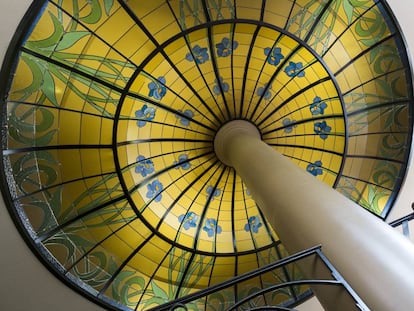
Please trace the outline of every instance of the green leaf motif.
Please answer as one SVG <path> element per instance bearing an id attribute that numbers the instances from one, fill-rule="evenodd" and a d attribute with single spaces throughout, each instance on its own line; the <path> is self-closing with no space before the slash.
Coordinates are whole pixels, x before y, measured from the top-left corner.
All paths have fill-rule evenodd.
<path id="1" fill-rule="evenodd" d="M 106 15 L 108 16 L 110 15 L 110 11 L 113 6 L 114 2 L 114 0 L 104 0 L 104 4 L 105 10 Z"/>
<path id="2" fill-rule="evenodd" d="M 129 299 L 141 294 L 144 292 L 145 284 L 145 278 L 138 276 L 136 276 L 134 271 L 120 271 L 112 282 L 112 288 L 111 293 L 114 300 L 122 303 L 129 306 L 134 306 L 137 304 Z M 114 260 L 111 257 L 109 264 L 108 271 L 110 275 L 115 274 L 118 269 L 118 267 Z"/>
<path id="3" fill-rule="evenodd" d="M 61 188 L 58 188 L 57 190 L 51 193 L 50 191 L 41 196 L 34 196 L 36 195 L 29 196 L 27 201 L 23 200 L 20 201 L 22 207 L 26 210 L 40 209 L 41 211 L 42 218 L 39 222 L 39 224 L 36 228 L 32 222 L 32 226 L 38 235 L 58 226 L 57 219 L 56 221 L 55 215 L 59 213 L 61 208 Z M 47 201 L 43 200 L 44 196 L 48 197 Z"/>
<path id="4" fill-rule="evenodd" d="M 352 4 L 351 4 L 349 0 L 343 0 L 343 8 L 347 17 L 347 20 L 348 24 L 351 24 L 353 19 L 353 14 L 354 8 Z"/>
<path id="5" fill-rule="evenodd" d="M 71 47 L 76 44 L 79 40 L 91 34 L 87 31 L 76 31 L 74 32 L 69 32 L 64 34 L 61 41 L 59 43 L 56 48 L 57 52 L 58 51 L 64 50 Z"/>
<path id="6" fill-rule="evenodd" d="M 20 105 L 16 105 L 11 111 L 9 119 L 9 135 L 16 141 L 28 146 L 44 146 L 49 144 L 57 130 L 53 129 L 45 133 L 43 133 L 53 126 L 54 120 L 54 115 L 47 109 L 42 107 L 38 108 L 29 107 L 22 104 Z M 27 110 L 25 113 L 19 116 L 16 115 L 16 109 L 22 107 Z"/>
<path id="7" fill-rule="evenodd" d="M 153 297 L 150 298 L 145 300 L 144 308 L 150 306 L 154 305 L 157 306 L 164 304 L 168 302 L 170 298 L 166 292 L 159 286 L 158 286 L 154 280 L 151 280 L 151 284 Z"/>
<path id="8" fill-rule="evenodd" d="M 350 4 L 355 7 L 362 7 L 368 3 L 369 2 L 371 1 L 369 0 L 361 0 L 363 1 L 357 0 L 349 0 Z"/>
<path id="9" fill-rule="evenodd" d="M 35 153 L 29 153 L 25 154 L 13 163 L 12 167 L 15 175 L 15 180 L 16 184 L 20 191 L 25 194 L 29 194 L 31 192 L 30 188 L 26 188 L 27 184 L 30 187 L 42 188 L 50 185 L 54 183 L 57 178 L 57 174 L 54 168 L 50 166 L 51 161 L 49 161 L 51 157 L 49 153 L 45 151 L 39 151 Z M 41 182 L 39 179 L 39 175 L 43 175 L 44 177 Z"/>
<path id="10" fill-rule="evenodd" d="M 156 282 L 152 280 L 151 283 L 152 289 L 155 296 L 161 298 L 165 300 L 164 302 L 168 302 L 169 298 L 169 297 L 165 291 L 159 286 L 158 286 Z"/>
<path id="11" fill-rule="evenodd" d="M 362 16 L 358 21 L 355 26 L 355 31 L 357 35 L 361 37 L 360 42 L 367 46 L 367 47 L 371 46 L 380 40 L 385 34 L 387 30 L 387 25 L 383 21 L 381 17 L 381 13 L 375 10 L 370 11 L 375 14 L 375 17 L 366 17 Z"/>
<path id="12" fill-rule="evenodd" d="M 18 98 L 21 101 L 25 101 L 27 98 L 40 89 L 41 85 L 43 82 L 43 77 L 42 79 L 43 74 L 41 68 L 36 63 L 32 57 L 24 53 L 21 54 L 21 59 L 30 69 L 32 74 L 32 78 L 31 83 L 30 85 L 22 89 L 13 91 L 13 94 L 22 94 L 22 96 Z"/>
<path id="13" fill-rule="evenodd" d="M 373 175 L 373 181 L 378 184 L 382 185 L 384 187 L 394 187 L 394 182 L 395 184 L 398 174 L 398 169 L 395 164 L 388 163 L 384 161 L 382 161 L 376 166 L 376 170 Z"/>
<path id="14" fill-rule="evenodd" d="M 108 280 L 111 278 L 105 270 L 108 261 L 107 256 L 103 251 L 97 251 L 90 254 L 86 257 L 86 262 L 81 262 L 72 268 L 72 272 L 76 275 L 87 284 L 95 288 L 99 287 L 108 282 Z M 78 247 L 76 249 L 77 251 L 74 255 L 73 261 L 76 261 L 76 256 L 80 250 L 80 252 L 82 255 L 84 252 L 83 248 L 79 249 Z M 73 240 L 73 235 L 69 237 Z"/>
<path id="15" fill-rule="evenodd" d="M 96 244 L 95 243 L 79 235 L 72 233 L 66 233 L 66 236 L 78 247 L 86 248 L 91 247 L 92 247 Z"/>
<path id="16" fill-rule="evenodd" d="M 49 12 L 49 14 L 52 20 L 53 24 L 53 33 L 48 37 L 44 39 L 36 41 L 29 41 L 26 43 L 26 47 L 29 48 L 44 50 L 48 51 L 52 51 L 56 45 L 57 45 L 61 38 L 64 32 L 64 29 L 62 24 L 56 16 Z"/>
<path id="17" fill-rule="evenodd" d="M 90 0 L 86 2 L 90 5 L 90 12 L 87 16 L 83 17 L 80 18 L 81 21 L 87 24 L 94 24 L 98 22 L 101 19 L 102 15 L 102 9 L 100 3 L 100 1 L 96 0 Z"/>
<path id="18" fill-rule="evenodd" d="M 56 96 L 55 82 L 49 70 L 46 69 L 42 71 L 43 77 L 43 82 L 41 86 L 41 89 L 44 95 L 51 101 L 54 106 L 59 106 Z"/>
<path id="19" fill-rule="evenodd" d="M 129 306 L 135 306 L 135 302 L 130 300 L 132 297 L 136 297 L 141 294 L 142 294 L 144 286 L 145 286 L 145 281 L 143 277 L 135 276 L 133 276 L 125 281 L 121 289 L 120 296 L 120 301 L 125 304 Z M 137 284 L 139 289 L 137 289 L 136 287 Z"/>

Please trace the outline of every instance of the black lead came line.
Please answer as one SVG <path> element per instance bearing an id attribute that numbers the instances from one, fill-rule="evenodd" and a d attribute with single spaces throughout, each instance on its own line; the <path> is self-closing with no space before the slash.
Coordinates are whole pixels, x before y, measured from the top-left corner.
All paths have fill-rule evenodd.
<path id="1" fill-rule="evenodd" d="M 12 149 L 2 150 L 3 155 L 8 156 L 14 154 L 26 152 L 32 152 L 48 150 L 70 150 L 77 149 L 75 150 L 84 149 L 111 149 L 113 145 L 103 145 L 87 144 L 83 145 L 79 144 L 79 145 L 75 144 L 71 144 L 69 145 L 58 145 L 38 146 Z"/>
<path id="2" fill-rule="evenodd" d="M 373 50 L 378 47 L 382 44 L 391 39 L 395 37 L 396 34 L 395 33 L 391 33 L 391 34 L 385 37 L 368 48 L 362 51 L 353 58 L 347 63 L 343 66 L 336 72 L 334 74 L 335 77 L 339 75 L 341 73 L 347 68 L 352 65 L 360 58 Z"/>
<path id="3" fill-rule="evenodd" d="M 141 139 L 131 140 L 127 141 L 117 142 L 116 147 L 128 145 L 152 142 L 182 142 L 203 143 L 212 143 L 212 140 L 193 139 L 181 138 L 151 138 L 147 139 Z"/>
<path id="4" fill-rule="evenodd" d="M 323 153 L 325 153 L 335 155 L 341 157 L 342 157 L 345 155 L 341 153 L 333 150 L 330 150 L 321 148 L 317 148 L 309 146 L 302 145 L 282 144 L 272 143 L 268 143 L 269 146 L 273 147 L 288 148 L 292 148 L 308 150 L 317 151 Z"/>
<path id="5" fill-rule="evenodd" d="M 321 121 L 331 119 L 343 119 L 343 115 L 341 114 L 334 114 L 330 115 L 324 115 L 311 118 L 303 119 L 293 122 L 292 122 L 287 125 L 279 126 L 280 127 L 275 127 L 271 129 L 266 131 L 262 130 L 262 136 L 265 136 L 283 129 L 307 123 L 311 123 L 317 121 Z M 281 117 L 280 119 L 273 122 L 263 128 L 265 128 L 269 127 L 279 121 L 280 121 Z M 273 138 L 283 138 L 288 136 L 284 136 L 282 137 L 270 137 Z M 290 135 L 291 138 L 294 135 Z M 315 134 L 313 133 L 313 131 L 311 135 Z M 298 136 L 302 136 L 300 135 L 295 135 Z M 306 134 L 308 133 L 303 133 Z"/>
<path id="6" fill-rule="evenodd" d="M 21 47 L 20 50 L 28 54 L 44 61 L 64 69 L 70 72 L 76 73 L 77 74 L 92 81 L 96 82 L 104 86 L 121 94 L 123 91 L 123 89 L 119 87 L 104 80 L 97 78 L 97 77 L 82 71 L 76 68 L 55 59 L 51 58 L 50 58 L 35 51 L 29 49 L 25 47 Z"/>
<path id="7" fill-rule="evenodd" d="M 193 249 L 197 249 L 197 244 L 199 241 L 199 237 L 201 233 L 202 226 L 201 225 L 204 222 L 207 212 L 215 191 L 225 172 L 227 168 L 225 166 L 221 171 L 221 172 L 214 185 L 213 190 L 208 196 L 207 201 L 204 206 L 202 214 L 200 215 L 199 226 L 197 227 L 195 237 L 194 235 Z M 182 275 L 181 279 L 179 281 L 178 289 L 174 299 L 180 298 L 179 297 L 180 292 L 187 278 L 195 256 L 195 253 L 193 253 L 188 261 L 188 263 L 185 268 Z M 210 178 L 207 182 L 214 176 L 221 166 L 218 166 Z"/>
<path id="8" fill-rule="evenodd" d="M 223 88 L 220 77 L 221 78 L 219 70 L 217 63 L 216 55 L 214 52 L 213 38 L 212 31 L 212 27 L 209 25 L 207 29 L 209 46 L 211 53 L 211 58 L 215 75 L 218 87 L 219 87 L 220 91 L 220 93 L 222 96 L 226 111 L 227 115 L 227 119 L 229 120 L 231 119 L 231 115 L 230 111 Z M 206 1 L 203 1 L 202 4 L 205 16 L 208 23 L 212 22 L 211 21 Z"/>
<path id="9" fill-rule="evenodd" d="M 254 121 L 257 122 L 257 126 L 260 126 L 270 118 L 278 111 L 281 109 L 296 98 L 302 95 L 307 91 L 315 87 L 328 81 L 330 81 L 330 77 L 328 76 L 324 78 L 322 78 L 312 83 L 301 89 L 292 95 L 277 106 L 269 113 L 259 122 L 259 118 L 261 117 L 265 110 L 268 106 L 264 109 L 262 111 L 256 118 Z M 266 128 L 272 124 L 269 124 L 269 125 L 262 127 L 262 129 Z M 274 98 L 279 95 L 277 93 L 274 97 Z"/>
<path id="10" fill-rule="evenodd" d="M 156 47 L 156 49 L 137 69 L 133 76 L 134 78 L 142 71 L 144 67 L 149 61 L 153 57 L 159 52 L 169 64 L 174 71 L 179 75 L 182 80 L 192 92 L 213 116 L 220 124 L 221 121 L 204 100 L 193 86 L 183 75 L 178 69 L 174 63 L 164 49 L 164 45 L 160 45 L 160 44 L 145 26 L 143 23 L 128 5 L 125 0 L 118 0 L 119 4 L 123 7 L 125 11 L 130 17 L 139 27 L 147 36 Z M 131 91 L 127 90 L 124 96 Z M 129 83 L 129 87 L 131 86 Z"/>
<path id="11" fill-rule="evenodd" d="M 138 99 L 142 101 L 146 102 L 166 111 L 170 113 L 172 113 L 188 120 L 198 125 L 211 131 L 215 132 L 215 129 L 205 124 L 204 123 L 192 118 L 188 118 L 184 113 L 174 109 L 169 106 L 162 103 L 163 102 L 158 102 L 151 99 L 140 94 L 128 92 L 125 96 L 128 96 L 132 98 Z M 120 117 L 119 120 L 121 119 Z"/>
<path id="12" fill-rule="evenodd" d="M 22 47 L 21 50 L 26 53 L 42 60 L 69 71 L 69 72 L 73 72 L 83 77 L 100 84 L 121 94 L 125 91 L 124 90 L 106 81 L 84 72 L 74 67 L 72 67 L 64 63 L 51 58 L 49 58 L 39 53 L 26 48 L 27 47 Z M 145 101 L 177 115 L 187 118 L 183 113 L 173 109 L 161 103 L 156 102 L 146 97 L 139 94 L 129 93 L 128 94 L 130 97 L 139 99 Z M 195 123 L 210 130 L 214 131 L 214 129 L 196 120 L 192 119 L 190 121 Z"/>
<path id="13" fill-rule="evenodd" d="M 135 66 L 135 68 L 140 68 L 140 65 L 137 64 L 130 59 L 126 56 L 120 51 L 107 42 L 103 37 L 99 36 L 96 32 L 92 30 L 79 20 L 70 15 L 71 14 L 53 2 L 50 2 L 53 4 L 74 20 L 88 31 L 95 37 L 97 38 L 110 48 L 110 49 L 114 51 L 121 56 L 128 62 Z M 143 29 L 145 34 L 150 38 L 155 46 L 159 47 L 159 45 L 155 39 L 155 38 L 149 36 L 152 36 L 150 32 L 145 30 L 143 25 L 138 25 L 142 29 Z M 198 110 L 190 104 L 188 101 L 181 97 L 177 94 L 171 89 L 167 86 L 165 87 L 167 87 L 169 91 L 173 92 L 176 96 L 183 100 L 186 104 L 190 106 L 195 110 Z M 202 115 L 212 123 L 214 123 L 213 121 L 209 119 L 206 115 Z M 181 74 L 177 72 L 179 75 Z M 151 77 L 153 76 L 149 74 Z"/>
<path id="14" fill-rule="evenodd" d="M 200 65 L 195 61 L 194 61 L 197 69 L 200 75 L 200 76 L 204 83 L 206 88 L 210 94 L 223 120 L 220 119 L 206 102 L 202 101 L 202 103 L 205 107 L 216 120 L 221 124 L 226 118 L 218 102 L 210 88 L 208 83 L 205 77 L 200 68 Z M 190 52 L 190 54 L 195 60 L 196 58 L 192 50 L 191 43 L 188 37 L 189 33 L 190 33 L 187 29 L 183 27 L 182 23 L 180 23 L 178 18 L 173 9 L 169 1 L 167 1 L 168 6 L 176 21 L 176 22 L 180 27 L 182 34 L 183 32 L 183 37 Z M 184 81 L 186 82 L 182 73 L 181 72 L 177 72 Z M 199 29 L 196 26 L 193 30 L 194 31 Z M 199 19 L 199 25 L 203 24 Z M 203 116 L 207 118 L 206 114 Z"/>
<path id="15" fill-rule="evenodd" d="M 194 174 L 195 178 L 183 189 L 177 197 L 175 197 L 173 201 L 164 213 L 159 222 L 155 228 L 156 231 L 159 231 L 160 228 L 168 214 L 176 205 L 181 198 L 185 196 L 188 191 L 192 189 L 195 184 L 200 181 L 202 177 L 208 173 L 217 163 L 218 162 L 211 161 L 214 159 L 214 155 L 213 157 L 209 158 L 193 169 L 191 171 L 184 174 L 175 180 L 175 182 L 181 179 L 181 178 L 185 178 L 186 175 L 190 176 L 194 173 L 196 169 L 198 169 L 202 168 L 202 166 L 211 162 L 209 166 L 198 175 Z M 190 160 L 193 160 L 201 157 L 200 156 L 192 159 Z M 177 242 L 177 236 L 174 241 Z M 195 198 L 194 200 L 191 200 L 194 202 Z M 198 192 L 197 195 L 199 194 Z"/>
<path id="16" fill-rule="evenodd" d="M 261 29 L 261 25 L 256 25 L 256 28 L 252 36 L 248 53 L 246 56 L 246 61 L 244 71 L 242 86 L 240 99 L 239 112 L 238 118 L 247 118 L 247 116 L 250 110 L 250 102 L 245 113 L 242 111 L 245 109 L 244 104 L 244 99 L 246 95 L 246 91 L 247 79 L 250 66 L 250 62 L 252 58 L 251 56 L 253 52 L 253 48 L 255 45 L 256 40 L 260 29 Z M 262 68 L 263 69 L 264 65 Z M 264 92 L 265 93 L 266 89 Z"/>
<path id="17" fill-rule="evenodd" d="M 46 240 L 50 238 L 68 226 L 82 219 L 82 218 L 92 214 L 103 209 L 104 208 L 115 204 L 125 199 L 127 199 L 126 198 L 125 194 L 117 197 L 111 200 L 105 202 L 80 214 L 78 214 L 74 217 L 61 224 L 40 235 L 36 238 L 36 243 L 42 243 Z"/>
<path id="18" fill-rule="evenodd" d="M 248 57 L 247 55 L 248 62 L 246 62 L 245 72 L 243 80 L 242 93 L 243 94 L 241 98 L 242 102 L 241 103 L 241 107 L 243 107 L 244 98 L 245 94 L 245 90 L 247 78 L 247 73 L 250 66 L 251 57 L 254 49 L 256 40 L 258 36 L 259 31 L 261 30 L 262 26 L 257 25 L 252 37 L 252 41 L 250 43 L 250 47 L 248 53 Z M 251 103 L 254 95 L 254 91 L 257 87 L 259 83 L 260 77 L 263 72 L 266 62 L 264 62 L 260 70 L 260 74 L 257 79 L 256 83 L 253 89 L 249 103 L 249 105 L 246 112 L 246 116 L 248 115 Z M 266 4 L 266 0 L 262 0 L 260 12 L 260 23 L 264 23 L 264 17 Z M 272 47 L 273 48 L 283 35 L 280 32 L 278 36 L 275 40 Z M 241 111 L 243 110 L 242 108 Z"/>
<path id="19" fill-rule="evenodd" d="M 285 58 L 275 71 L 270 79 L 269 83 L 265 88 L 256 105 L 252 113 L 251 114 L 250 119 L 254 119 L 253 118 L 263 99 L 265 94 L 269 89 L 271 85 L 281 70 L 288 61 L 303 47 L 301 43 L 297 47 L 290 51 L 289 55 Z M 305 38 L 303 39 L 303 43 L 307 43 L 317 26 L 320 22 L 321 17 L 323 16 L 333 1 L 334 0 L 329 0 L 316 18 Z M 277 94 L 272 98 L 274 98 L 281 92 L 283 88 L 277 92 Z M 262 113 L 256 117 L 256 121 L 259 118 Z M 293 77 L 292 77 L 289 82 L 293 80 Z"/>

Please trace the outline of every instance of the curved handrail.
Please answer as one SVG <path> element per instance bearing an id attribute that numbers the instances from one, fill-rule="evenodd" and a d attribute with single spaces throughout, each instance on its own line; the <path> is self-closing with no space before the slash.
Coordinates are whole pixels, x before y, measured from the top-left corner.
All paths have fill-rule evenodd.
<path id="1" fill-rule="evenodd" d="M 341 282 L 337 280 L 327 280 L 317 279 L 313 279 L 311 280 L 303 280 L 284 282 L 261 290 L 257 292 L 246 297 L 238 302 L 230 308 L 225 310 L 226 311 L 230 311 L 235 309 L 239 307 L 258 296 L 277 290 L 285 287 L 297 285 L 333 285 L 342 286 Z M 279 309 L 282 310 L 293 310 L 288 308 L 286 309 Z"/>
<path id="2" fill-rule="evenodd" d="M 323 253 L 320 246 L 314 247 L 284 258 L 273 263 L 241 275 L 229 280 L 205 289 L 177 299 L 151 309 L 149 310 L 158 311 L 172 311 L 181 310 L 188 311 L 186 304 L 193 303 L 199 299 L 206 298 L 210 295 L 221 291 L 250 279 L 254 278 L 277 269 L 282 268 L 290 264 L 295 263 L 308 257 L 313 256 L 322 263 L 330 274 L 326 279 L 308 279 L 292 280 L 275 284 L 251 294 L 237 301 L 227 303 L 234 303 L 224 311 L 230 311 L 235 310 L 244 304 L 258 297 L 277 290 L 288 287 L 304 285 L 311 285 L 334 286 L 341 287 L 349 295 L 349 299 L 354 303 L 357 310 L 369 311 L 369 309 L 355 292 L 334 267 Z M 298 300 L 288 305 L 273 305 L 253 306 L 248 310 L 282 310 L 295 311 L 292 306 L 297 305 Z"/>

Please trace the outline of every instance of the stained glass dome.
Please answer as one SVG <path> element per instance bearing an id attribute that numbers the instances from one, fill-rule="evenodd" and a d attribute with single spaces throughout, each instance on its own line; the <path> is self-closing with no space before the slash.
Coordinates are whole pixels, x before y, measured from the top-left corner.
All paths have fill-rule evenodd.
<path id="1" fill-rule="evenodd" d="M 3 192 L 12 213 L 27 239 L 45 263 L 66 282 L 102 305 L 115 309 L 145 310 L 219 283 L 287 256 L 282 244 L 236 172 L 218 159 L 214 151 L 214 136 L 223 125 L 233 120 L 247 120 L 256 126 L 265 142 L 314 176 L 381 218 L 385 218 L 391 209 L 406 171 L 412 134 L 412 80 L 406 49 L 398 27 L 385 1 L 329 0 L 280 0 L 276 1 L 218 0 L 160 0 L 152 1 L 74 0 L 42 1 L 33 1 L 12 42 L 1 71 L 2 113 L 2 164 Z M 255 289 L 300 276 L 299 270 L 294 265 L 279 271 L 272 280 L 257 278 L 217 296 L 197 301 L 192 308 L 218 310 Z M 308 287 L 296 286 L 280 292 L 267 303 L 290 305 L 310 295 Z"/>

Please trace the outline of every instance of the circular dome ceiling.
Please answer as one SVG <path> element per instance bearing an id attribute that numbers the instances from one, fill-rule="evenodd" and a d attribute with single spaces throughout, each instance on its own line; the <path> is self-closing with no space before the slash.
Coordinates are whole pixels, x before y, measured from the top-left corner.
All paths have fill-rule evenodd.
<path id="1" fill-rule="evenodd" d="M 402 37 L 386 2 L 369 0 L 192 1 L 178 0 L 164 1 L 60 0 L 56 1 L 35 1 L 24 18 L 6 57 L 2 72 L 2 139 L 4 195 L 19 225 L 47 264 L 68 282 L 106 306 L 123 309 L 147 309 L 221 282 L 286 256 L 285 250 L 235 171 L 218 160 L 213 147 L 215 134 L 228 121 L 240 119 L 250 121 L 258 128 L 264 141 L 308 172 L 380 217 L 385 218 L 393 204 L 406 170 L 411 141 L 413 96 L 410 67 Z M 227 293 L 224 302 L 240 298 L 253 288 L 267 287 L 267 281 L 259 278 Z M 274 298 L 272 304 L 294 302 L 309 293 L 306 287 L 293 287 Z M 281 269 L 278 280 L 288 280 L 300 274 L 293 266 L 289 271 Z M 199 309 L 218 302 L 205 299 L 193 305 Z"/>

